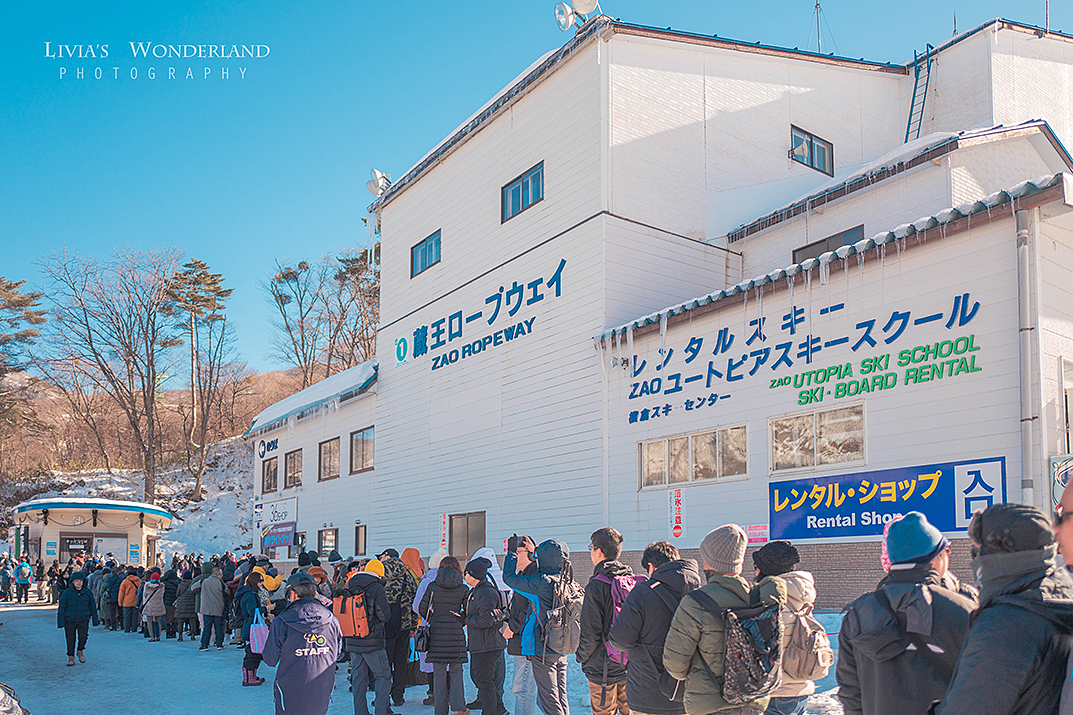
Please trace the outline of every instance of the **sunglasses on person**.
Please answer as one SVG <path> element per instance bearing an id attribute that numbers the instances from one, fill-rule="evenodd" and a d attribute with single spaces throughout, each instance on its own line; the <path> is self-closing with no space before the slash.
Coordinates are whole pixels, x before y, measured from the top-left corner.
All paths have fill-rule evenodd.
<path id="1" fill-rule="evenodd" d="M 1068 518 L 1070 514 L 1065 513 L 1063 504 L 1059 503 L 1054 510 L 1053 522 L 1055 526 L 1060 526 L 1066 518 Z"/>

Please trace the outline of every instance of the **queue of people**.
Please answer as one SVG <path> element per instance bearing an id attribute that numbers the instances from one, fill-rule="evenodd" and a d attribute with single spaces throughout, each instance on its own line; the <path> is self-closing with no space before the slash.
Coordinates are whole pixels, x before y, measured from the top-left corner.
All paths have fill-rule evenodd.
<path id="1" fill-rule="evenodd" d="M 435 715 L 465 715 L 478 708 L 486 715 L 509 715 L 504 703 L 506 656 L 513 661 L 514 715 L 569 715 L 567 663 L 571 655 L 582 665 L 593 715 L 802 715 L 817 682 L 833 668 L 846 715 L 1067 713 L 1072 705 L 1073 581 L 1058 554 L 1073 558 L 1073 529 L 1064 498 L 1053 518 L 1026 504 L 998 504 L 977 512 L 969 523 L 976 587 L 961 583 L 950 570 L 951 544 L 922 514 L 914 512 L 889 522 L 883 538 L 885 579 L 844 609 L 837 661 L 825 630 L 813 616 L 817 586 L 792 543 L 773 540 L 752 553 L 751 579 L 744 576 L 747 535 L 739 525 L 722 525 L 703 537 L 697 563 L 663 540 L 647 545 L 637 574 L 621 559 L 623 536 L 613 527 L 600 528 L 590 536 L 591 577 L 584 586 L 576 582 L 569 550 L 560 540 L 511 535 L 502 569 L 492 549 L 482 549 L 464 564 L 441 549 L 425 563 L 415 549 L 387 549 L 375 559 L 344 559 L 333 550 L 324 569 L 316 552 L 303 553 L 286 581 L 264 554 L 175 560 L 169 570 L 87 562 L 58 594 L 57 626 L 65 631 L 69 666 L 84 663 L 89 624 L 159 640 L 199 639 L 201 650 L 225 648 L 225 637 L 243 651 L 242 686 L 258 686 L 260 663 L 275 667 L 275 712 L 325 715 L 338 668 L 348 662 L 355 715 L 370 715 L 368 692 L 373 691 L 372 715 L 392 715 L 411 685 L 424 685 Z M 463 667 L 466 663 L 478 698 L 465 702 Z"/>

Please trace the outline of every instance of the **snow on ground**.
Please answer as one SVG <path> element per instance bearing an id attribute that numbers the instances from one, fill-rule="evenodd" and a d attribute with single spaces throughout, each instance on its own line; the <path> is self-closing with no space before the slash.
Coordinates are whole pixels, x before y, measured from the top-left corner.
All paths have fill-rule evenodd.
<path id="1" fill-rule="evenodd" d="M 258 672 L 267 682 L 260 687 L 241 687 L 242 652 L 231 646 L 224 650 L 199 651 L 196 642 L 169 640 L 151 643 L 139 634 L 125 634 L 91 626 L 86 651 L 87 663 L 67 668 L 64 633 L 56 627 L 56 607 L 35 602 L 32 594 L 30 604 L 0 604 L 0 649 L 4 654 L 2 680 L 14 688 L 26 708 L 36 714 L 64 713 L 91 703 L 93 711 L 119 715 L 143 715 L 147 710 L 155 715 L 187 715 L 191 712 L 268 714 L 274 711 L 271 685 L 275 670 L 263 665 Z M 571 657 L 568 674 L 570 708 L 577 713 L 591 712 L 587 683 L 578 664 Z M 341 665 L 336 677 L 336 685 L 328 715 L 353 715 L 352 695 L 348 690 L 346 665 Z M 405 704 L 391 708 L 400 715 L 432 715 L 432 708 L 421 704 L 427 690 L 422 685 L 407 689 Z M 831 691 L 811 696 L 807 713 L 818 715 L 841 715 L 842 709 Z M 510 690 L 514 659 L 508 656 L 504 705 L 513 714 L 515 703 Z M 468 666 L 464 678 L 467 703 L 477 695 L 469 676 Z"/>
<path id="2" fill-rule="evenodd" d="M 207 556 L 230 550 L 237 553 L 250 550 L 253 541 L 252 506 L 253 502 L 252 447 L 236 436 L 212 445 L 203 480 L 203 502 L 186 502 L 194 484 L 194 477 L 183 463 L 164 469 L 158 478 L 156 504 L 170 511 L 176 516 L 169 530 L 161 532 L 160 549 L 169 556 L 174 553 L 201 553 Z M 143 474 L 137 470 L 113 470 L 112 475 L 102 469 L 52 474 L 53 482 L 58 488 L 38 495 L 33 498 L 64 497 L 96 497 L 128 501 L 141 501 L 143 497 Z"/>

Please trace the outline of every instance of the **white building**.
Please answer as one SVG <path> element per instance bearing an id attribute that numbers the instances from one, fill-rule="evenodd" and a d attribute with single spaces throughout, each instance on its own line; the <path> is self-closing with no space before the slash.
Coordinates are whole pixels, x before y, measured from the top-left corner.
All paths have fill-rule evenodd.
<path id="1" fill-rule="evenodd" d="M 822 587 L 848 594 L 859 585 L 837 573 L 829 544 L 876 564 L 883 516 L 919 507 L 953 536 L 964 533 L 964 502 L 1023 500 L 1048 508 L 1051 457 L 1069 453 L 1065 391 L 1073 385 L 1073 332 L 1068 272 L 1073 268 L 1071 161 L 1061 142 L 1073 138 L 1073 38 L 998 19 L 946 42 L 915 67 L 851 60 L 597 19 L 528 69 L 393 185 L 370 207 L 382 224 L 382 293 L 375 392 L 365 383 L 370 367 L 295 395 L 258 418 L 251 432 L 281 455 L 301 448 L 302 485 L 288 488 L 284 475 L 260 500 L 297 511 L 297 530 L 348 553 L 415 546 L 426 554 L 443 541 L 462 558 L 515 532 L 558 537 L 580 550 L 593 530 L 609 523 L 623 531 L 630 553 L 665 537 L 689 549 L 711 528 L 730 520 L 797 541 Z M 376 424 L 375 469 L 321 482 L 312 479 L 322 449 L 348 464 L 350 436 Z M 346 401 L 317 418 L 284 420 L 281 415 L 346 390 L 377 397 Z"/>

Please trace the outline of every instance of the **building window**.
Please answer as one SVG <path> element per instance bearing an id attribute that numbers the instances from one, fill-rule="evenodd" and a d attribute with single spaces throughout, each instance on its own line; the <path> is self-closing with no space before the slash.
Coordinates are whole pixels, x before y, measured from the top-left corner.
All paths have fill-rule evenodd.
<path id="1" fill-rule="evenodd" d="M 436 264 L 440 262 L 440 254 L 441 233 L 439 230 L 416 245 L 411 248 L 411 279 Z"/>
<path id="2" fill-rule="evenodd" d="M 743 476 L 747 474 L 747 429 L 745 424 L 640 444 L 641 488 L 712 480 L 726 477 Z"/>
<path id="3" fill-rule="evenodd" d="M 367 530 L 367 525 L 362 524 L 355 527 L 355 547 L 356 551 L 355 555 L 360 556 L 366 556 Z"/>
<path id="4" fill-rule="evenodd" d="M 294 542 L 292 546 L 288 547 L 288 559 L 297 559 L 300 552 L 304 552 L 306 547 L 306 536 L 305 532 L 296 532 L 294 536 Z"/>
<path id="5" fill-rule="evenodd" d="M 373 469 L 374 465 L 374 426 L 350 434 L 350 473 L 352 474 Z"/>
<path id="6" fill-rule="evenodd" d="M 318 551 L 321 557 L 327 557 L 332 550 L 336 550 L 338 546 L 338 529 L 324 529 L 318 531 Z"/>
<path id="7" fill-rule="evenodd" d="M 543 199 L 543 162 L 542 162 L 502 188 L 502 222 L 506 221 Z"/>
<path id="8" fill-rule="evenodd" d="M 262 461 L 262 493 L 268 493 L 275 492 L 277 488 L 278 474 L 278 458 L 274 457 Z"/>
<path id="9" fill-rule="evenodd" d="M 817 258 L 824 253 L 834 251 L 842 246 L 856 243 L 864 238 L 864 224 L 812 243 L 793 251 L 792 259 L 794 263 L 799 263 L 810 258 Z"/>
<path id="10" fill-rule="evenodd" d="M 791 148 L 789 155 L 791 159 L 830 176 L 834 176 L 833 147 L 831 143 L 797 127 L 791 125 Z"/>
<path id="11" fill-rule="evenodd" d="M 771 468 L 774 472 L 834 464 L 864 462 L 864 416 L 863 405 L 855 405 L 828 410 L 805 413 L 776 418 L 770 420 Z"/>
<path id="12" fill-rule="evenodd" d="M 463 561 L 468 559 L 479 549 L 485 547 L 485 511 L 465 514 L 450 515 L 450 534 L 449 553 Z"/>
<path id="13" fill-rule="evenodd" d="M 320 443 L 319 448 L 318 481 L 321 481 L 338 477 L 340 473 L 339 464 L 339 458 L 340 442 L 339 437 Z"/>
<path id="14" fill-rule="evenodd" d="M 302 485 L 302 450 L 299 449 L 286 454 L 285 457 L 285 474 L 284 489 Z"/>

